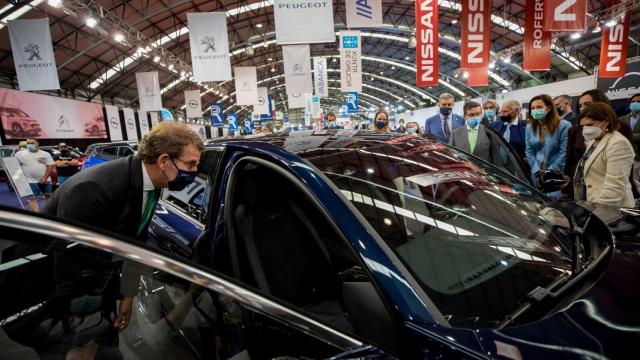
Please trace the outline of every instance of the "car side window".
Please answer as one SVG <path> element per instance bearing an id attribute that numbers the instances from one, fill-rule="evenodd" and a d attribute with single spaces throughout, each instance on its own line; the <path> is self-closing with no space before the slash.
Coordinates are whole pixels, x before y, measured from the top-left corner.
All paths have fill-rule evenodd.
<path id="1" fill-rule="evenodd" d="M 492 151 L 493 153 L 491 157 L 493 165 L 508 173 L 522 181 L 528 183 L 528 178 L 513 152 L 508 143 L 495 131 L 488 130 L 486 133 L 490 138 L 491 143 L 493 146 Z"/>
<path id="2" fill-rule="evenodd" d="M 117 158 L 117 154 L 118 148 L 114 146 L 104 147 L 100 152 L 100 155 L 97 157 L 101 159 L 101 160 L 108 161 L 113 160 Z"/>
<path id="3" fill-rule="evenodd" d="M 119 158 L 129 156 L 134 154 L 133 150 L 130 147 L 126 146 L 121 146 L 123 147 L 119 147 L 118 154 L 118 156 Z"/>
<path id="4" fill-rule="evenodd" d="M 159 267 L 153 268 L 128 260 L 138 270 L 139 288 L 133 299 L 132 315 L 127 327 L 119 332 L 114 322 L 121 297 L 119 293 L 121 282 L 131 276 L 122 267 L 122 260 L 108 252 L 60 239 L 23 230 L 0 226 L 0 269 L 0 335 L 3 345 L 0 349 L 0 358 L 122 359 L 247 359 L 296 358 L 329 358 L 345 352 L 347 348 L 339 348 L 330 340 L 324 340 L 297 329 L 283 320 L 251 307 L 260 305 L 239 302 L 224 286 L 204 288 L 184 278 L 198 278 L 195 274 L 182 277 L 169 274 Z M 151 258 L 154 263 L 162 264 L 164 260 Z M 173 264 L 173 272 L 180 270 Z M 117 249 L 118 241 L 111 245 Z"/>

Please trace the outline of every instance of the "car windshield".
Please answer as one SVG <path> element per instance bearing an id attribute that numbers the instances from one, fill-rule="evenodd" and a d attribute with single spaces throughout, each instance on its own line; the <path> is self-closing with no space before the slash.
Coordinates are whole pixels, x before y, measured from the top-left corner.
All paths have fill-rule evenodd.
<path id="1" fill-rule="evenodd" d="M 5 149 L 0 149 L 0 157 L 9 157 L 13 155 L 14 151 L 13 149 L 9 149 L 3 148 Z"/>
<path id="2" fill-rule="evenodd" d="M 381 145 L 358 149 L 326 147 L 301 154 L 327 176 L 355 206 L 388 245 L 404 263 L 430 298 L 453 326 L 478 328 L 494 326 L 517 308 L 537 286 L 547 287 L 562 275 L 571 273 L 571 252 L 567 241 L 568 221 L 560 211 L 551 207 L 545 198 L 521 183 L 487 164 L 450 147 L 424 140 L 408 141 L 394 143 L 393 139 Z"/>

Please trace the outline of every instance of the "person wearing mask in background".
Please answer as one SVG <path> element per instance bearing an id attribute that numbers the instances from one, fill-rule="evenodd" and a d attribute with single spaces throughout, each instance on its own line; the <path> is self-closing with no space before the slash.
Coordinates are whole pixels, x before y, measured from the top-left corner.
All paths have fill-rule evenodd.
<path id="1" fill-rule="evenodd" d="M 427 119 L 424 126 L 424 132 L 435 136 L 440 142 L 448 143 L 452 131 L 465 125 L 465 121 L 463 117 L 452 113 L 454 105 L 454 96 L 448 93 L 442 93 L 439 97 L 438 105 L 439 107 L 439 114 Z"/>
<path id="2" fill-rule="evenodd" d="M 380 109 L 375 113 L 374 120 L 374 124 L 373 131 L 379 133 L 390 133 L 388 115 L 386 111 L 382 109 Z"/>
<path id="3" fill-rule="evenodd" d="M 421 135 L 422 133 L 417 122 L 413 121 L 409 122 L 408 122 L 406 126 L 406 133 L 410 135 Z"/>
<path id="4" fill-rule="evenodd" d="M 634 149 L 635 155 L 634 159 L 632 177 L 636 188 L 640 188 L 640 115 L 640 93 L 630 96 L 629 103 L 630 113 L 619 118 L 621 126 L 629 126 L 632 132 L 632 137 L 633 141 L 631 143 Z"/>
<path id="5" fill-rule="evenodd" d="M 335 113 L 331 112 L 328 112 L 326 115 L 325 120 L 326 118 L 326 125 L 325 129 L 341 129 L 344 127 L 338 126 L 337 127 L 336 117 Z"/>
<path id="6" fill-rule="evenodd" d="M 631 170 L 634 157 L 633 150 L 630 142 L 616 130 L 619 126 L 619 121 L 614 111 L 607 103 L 595 102 L 579 113 L 578 120 L 582 126 L 582 132 L 588 148 L 579 162 L 573 182 L 574 199 L 587 201 L 619 207 L 634 207 L 634 200 L 631 185 L 628 180 Z"/>
<path id="7" fill-rule="evenodd" d="M 54 161 L 49 153 L 39 149 L 39 144 L 37 140 L 33 138 L 26 139 L 27 147 L 27 151 L 18 151 L 15 155 L 30 186 L 34 196 L 28 200 L 30 206 L 33 211 L 39 211 L 39 206 L 37 200 L 38 197 L 42 197 L 46 200 L 51 194 L 53 190 L 52 184 L 49 179 L 54 167 Z"/>
<path id="8" fill-rule="evenodd" d="M 466 123 L 466 126 L 455 129 L 451 135 L 450 145 L 479 157 L 491 163 L 492 144 L 490 139 L 486 132 L 487 131 L 481 123 L 483 116 L 482 106 L 478 103 L 473 101 L 467 101 L 464 105 L 463 109 Z"/>
<path id="9" fill-rule="evenodd" d="M 483 122 L 481 124 L 486 126 L 490 126 L 491 122 L 496 121 L 498 116 L 500 112 L 500 107 L 498 103 L 493 99 L 488 99 L 484 104 L 484 111 L 485 113 L 483 118 Z"/>
<path id="10" fill-rule="evenodd" d="M 527 164 L 525 149 L 526 148 L 525 143 L 527 122 L 519 119 L 522 108 L 522 105 L 517 100 L 509 100 L 503 103 L 499 113 L 498 120 L 491 122 L 490 126 L 498 132 L 504 139 L 516 152 L 521 160 Z"/>
<path id="11" fill-rule="evenodd" d="M 27 142 L 25 141 L 20 141 L 18 145 L 18 151 L 25 150 L 27 149 Z"/>
<path id="12" fill-rule="evenodd" d="M 553 100 L 549 95 L 544 94 L 533 97 L 529 104 L 529 123 L 526 128 L 525 151 L 528 163 L 530 167 L 532 181 L 537 187 L 539 172 L 543 170 L 547 170 L 559 172 L 563 172 L 565 167 L 568 135 L 568 131 L 571 125 L 568 121 L 560 119 L 555 106 Z M 559 198 L 560 192 L 546 194 L 551 197 Z"/>
<path id="13" fill-rule="evenodd" d="M 61 186 L 68 179 L 79 171 L 78 167 L 79 163 L 73 156 L 66 143 L 60 143 L 58 146 L 59 154 L 55 155 L 54 158 L 56 169 L 58 176 L 58 184 Z"/>
<path id="14" fill-rule="evenodd" d="M 565 168 L 565 174 L 572 178 L 575 173 L 577 165 L 586 150 L 585 140 L 582 134 L 582 127 L 578 121 L 569 130 L 567 150 L 567 160 Z M 591 104 L 595 102 L 602 102 L 611 106 L 610 101 L 603 91 L 596 89 L 591 89 L 581 94 L 578 99 L 578 107 L 579 111 L 583 111 Z M 617 131 L 624 136 L 633 144 L 633 136 L 630 126 L 624 122 L 619 122 L 620 126 Z M 567 186 L 562 192 L 565 197 L 570 200 L 573 199 L 574 191 Z M 635 198 L 640 197 L 635 184 L 632 188 Z M 633 182 L 632 174 L 629 181 Z"/>
<path id="15" fill-rule="evenodd" d="M 404 124 L 404 119 L 400 119 L 398 122 L 398 126 L 395 130 L 395 132 L 400 133 L 405 133 L 406 131 L 405 122 Z"/>
<path id="16" fill-rule="evenodd" d="M 568 95 L 561 95 L 554 98 L 554 102 L 557 111 L 560 116 L 560 118 L 569 122 L 573 125 L 576 123 L 576 116 L 572 108 L 572 98 Z"/>

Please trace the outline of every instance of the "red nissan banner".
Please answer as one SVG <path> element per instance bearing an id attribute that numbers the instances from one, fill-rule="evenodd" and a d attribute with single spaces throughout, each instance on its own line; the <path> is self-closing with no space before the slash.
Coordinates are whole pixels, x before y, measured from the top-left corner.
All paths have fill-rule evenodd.
<path id="1" fill-rule="evenodd" d="M 487 69 L 489 64 L 491 28 L 490 18 L 491 12 L 491 0 L 462 0 L 461 39 L 461 68 L 469 71 L 469 85 L 474 84 L 480 86 L 488 84 L 488 73 Z M 474 71 L 474 69 L 479 69 L 483 71 Z M 484 80 L 481 76 L 485 76 Z"/>
<path id="2" fill-rule="evenodd" d="M 587 27 L 587 21 L 586 21 L 588 5 L 587 0 L 544 0 L 544 31 L 586 31 Z"/>
<path id="3" fill-rule="evenodd" d="M 625 76 L 628 51 L 628 43 L 630 28 L 630 12 L 627 12 L 623 21 L 611 27 L 606 26 L 603 28 L 600 55 L 600 59 L 598 76 L 602 78 L 616 78 Z"/>
<path id="4" fill-rule="evenodd" d="M 476 68 L 474 69 L 470 69 L 466 70 L 468 73 L 467 86 L 488 86 L 488 68 Z"/>
<path id="5" fill-rule="evenodd" d="M 416 35 L 416 86 L 422 87 L 435 86 L 439 86 L 439 67 L 438 36 L 439 32 L 438 23 L 438 4 L 437 0 L 415 0 Z"/>
<path id="6" fill-rule="evenodd" d="M 551 32 L 543 30 L 544 12 L 544 8 L 545 0 L 527 0 L 526 5 L 524 39 L 524 54 L 523 69 L 534 71 L 549 70 L 551 62 Z"/>

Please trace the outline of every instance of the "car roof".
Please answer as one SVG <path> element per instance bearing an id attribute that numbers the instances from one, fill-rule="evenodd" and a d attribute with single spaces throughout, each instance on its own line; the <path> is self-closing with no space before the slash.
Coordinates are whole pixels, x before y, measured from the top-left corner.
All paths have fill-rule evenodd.
<path id="1" fill-rule="evenodd" d="M 99 148 L 109 146 L 134 146 L 138 144 L 138 142 L 136 141 L 116 141 L 114 142 L 94 143 L 89 145 L 88 147 L 94 147 Z"/>

